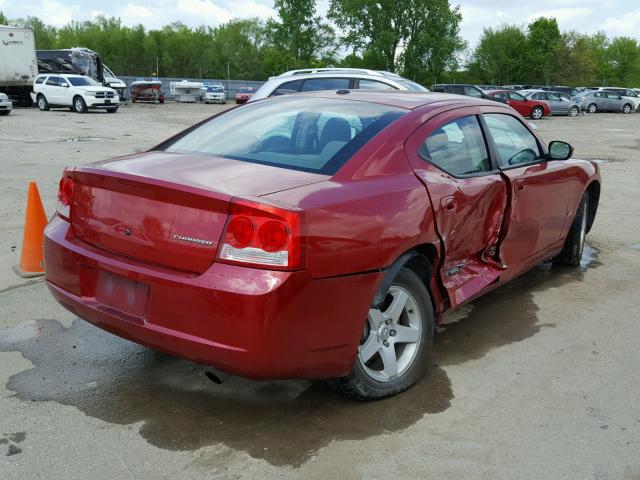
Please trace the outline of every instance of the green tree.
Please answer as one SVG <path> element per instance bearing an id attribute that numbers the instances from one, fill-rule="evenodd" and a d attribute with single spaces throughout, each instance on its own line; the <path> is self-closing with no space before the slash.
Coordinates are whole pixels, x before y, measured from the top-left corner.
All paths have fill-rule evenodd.
<path id="1" fill-rule="evenodd" d="M 554 72 L 559 60 L 558 55 L 560 49 L 562 37 L 557 22 L 555 18 L 550 18 L 540 17 L 528 25 L 527 30 L 527 47 L 528 65 L 531 69 L 529 73 L 530 82 L 550 84 Z"/>
<path id="2" fill-rule="evenodd" d="M 504 25 L 496 29 L 485 28 L 468 67 L 480 83 L 504 84 L 528 82 L 527 78 L 527 37 L 519 27 L 512 25 Z"/>
<path id="3" fill-rule="evenodd" d="M 266 23 L 270 36 L 271 46 L 281 52 L 268 51 L 270 62 L 274 63 L 273 67 L 282 62 L 287 63 L 289 68 L 308 67 L 313 66 L 320 61 L 332 60 L 336 52 L 335 33 L 332 27 L 316 14 L 316 0 L 275 0 L 274 7 L 278 15 L 278 19 L 271 19 Z"/>
<path id="4" fill-rule="evenodd" d="M 416 0 L 331 0 L 328 15 L 346 34 L 342 42 L 363 58 L 368 58 L 371 62 L 370 68 L 381 68 L 392 72 L 396 71 L 399 48 L 408 35 L 410 24 L 410 8 Z"/>
<path id="5" fill-rule="evenodd" d="M 9 22 L 7 18 L 1 10 L 0 12 L 0 25 L 8 25 Z"/>
<path id="6" fill-rule="evenodd" d="M 617 37 L 611 41 L 607 49 L 607 55 L 611 70 L 612 76 L 612 83 L 622 85 L 629 85 L 638 79 L 640 75 L 640 50 L 635 39 L 627 37 Z"/>
<path id="7" fill-rule="evenodd" d="M 409 8 L 409 22 L 406 47 L 401 57 L 404 75 L 427 85 L 437 82 L 445 70 L 455 70 L 458 66 L 458 55 L 466 48 L 466 43 L 460 36 L 460 24 L 462 17 L 458 7 L 451 8 L 449 0 L 421 0 L 412 2 Z"/>
<path id="8" fill-rule="evenodd" d="M 572 31 L 562 34 L 562 40 L 557 53 L 558 61 L 555 72 L 554 77 L 558 83 L 575 86 L 585 86 L 593 83 L 595 76 L 595 63 L 591 55 L 589 44 L 589 36 Z"/>

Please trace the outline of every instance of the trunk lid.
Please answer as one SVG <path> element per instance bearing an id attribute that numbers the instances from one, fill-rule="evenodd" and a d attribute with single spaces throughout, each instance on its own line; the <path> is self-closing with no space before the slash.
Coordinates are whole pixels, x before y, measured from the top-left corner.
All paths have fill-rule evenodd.
<path id="1" fill-rule="evenodd" d="M 93 246 L 143 262 L 192 273 L 202 273 L 213 263 L 221 235 L 227 219 L 231 198 L 235 196 L 258 196 L 325 180 L 326 176 L 227 159 L 157 152 L 150 152 L 78 168 L 73 173 L 75 183 L 71 211 L 71 221 L 74 234 L 83 241 Z"/>

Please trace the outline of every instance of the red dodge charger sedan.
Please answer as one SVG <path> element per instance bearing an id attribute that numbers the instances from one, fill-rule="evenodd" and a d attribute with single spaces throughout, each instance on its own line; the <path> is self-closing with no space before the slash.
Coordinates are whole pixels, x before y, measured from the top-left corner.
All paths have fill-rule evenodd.
<path id="1" fill-rule="evenodd" d="M 549 116 L 552 114 L 550 106 L 547 102 L 531 99 L 525 97 L 519 93 L 511 90 L 493 90 L 485 92 L 489 96 L 499 98 L 503 100 L 524 117 L 529 117 L 533 119 L 540 119 L 545 116 Z"/>
<path id="2" fill-rule="evenodd" d="M 56 300 L 80 317 L 115 334 L 159 350 L 250 378 L 326 378 L 338 389 L 362 400 L 396 394 L 416 383 L 427 367 L 435 330 L 449 312 L 547 260 L 572 265 L 580 263 L 586 235 L 594 221 L 600 192 L 600 174 L 595 163 L 571 159 L 572 146 L 559 140 L 545 145 L 522 117 L 507 105 L 481 99 L 434 93 L 414 94 L 341 90 L 282 96 L 232 109 L 197 124 L 146 152 L 65 170 L 60 186 L 57 213 L 45 230 L 46 281 Z"/>

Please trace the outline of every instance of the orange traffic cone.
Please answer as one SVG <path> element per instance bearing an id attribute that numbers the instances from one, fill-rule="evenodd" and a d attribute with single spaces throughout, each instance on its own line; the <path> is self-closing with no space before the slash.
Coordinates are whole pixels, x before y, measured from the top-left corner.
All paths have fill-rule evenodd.
<path id="1" fill-rule="evenodd" d="M 44 233 L 44 229 L 47 223 L 47 219 L 38 190 L 37 186 L 35 182 L 29 182 L 28 191 L 24 231 L 20 264 L 13 267 L 14 271 L 20 276 L 26 278 L 44 275 L 44 256 L 43 251 Z"/>

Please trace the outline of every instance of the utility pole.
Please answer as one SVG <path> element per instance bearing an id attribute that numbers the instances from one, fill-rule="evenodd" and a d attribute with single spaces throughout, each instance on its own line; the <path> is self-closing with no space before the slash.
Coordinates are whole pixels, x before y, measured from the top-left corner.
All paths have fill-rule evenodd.
<path id="1" fill-rule="evenodd" d="M 230 93 L 230 62 L 228 59 L 227 66 L 227 97 L 229 97 Z"/>

